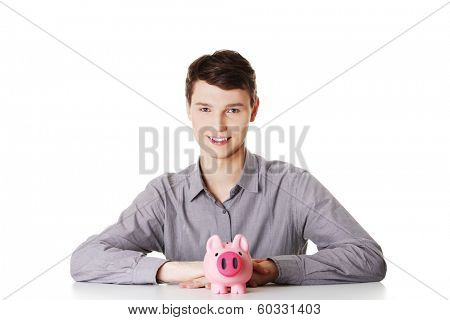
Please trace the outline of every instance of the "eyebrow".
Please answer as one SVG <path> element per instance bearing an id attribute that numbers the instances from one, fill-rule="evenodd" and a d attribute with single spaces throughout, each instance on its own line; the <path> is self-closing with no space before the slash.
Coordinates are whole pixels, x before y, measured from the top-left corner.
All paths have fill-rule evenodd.
<path id="1" fill-rule="evenodd" d="M 242 107 L 246 106 L 242 103 L 238 102 L 239 103 L 232 103 L 225 106 L 227 107 Z M 213 106 L 207 103 L 202 102 L 198 102 L 193 105 L 195 105 L 211 107 L 213 107 Z"/>

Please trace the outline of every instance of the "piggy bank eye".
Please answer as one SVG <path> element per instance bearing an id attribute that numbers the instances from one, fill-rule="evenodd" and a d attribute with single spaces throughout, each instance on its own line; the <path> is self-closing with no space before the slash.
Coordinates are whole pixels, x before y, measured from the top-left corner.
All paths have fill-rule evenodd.
<path id="1" fill-rule="evenodd" d="M 215 256 L 218 256 L 218 253 L 215 253 Z"/>
<path id="2" fill-rule="evenodd" d="M 241 252 L 237 252 L 241 255 L 242 257 L 242 253 Z"/>

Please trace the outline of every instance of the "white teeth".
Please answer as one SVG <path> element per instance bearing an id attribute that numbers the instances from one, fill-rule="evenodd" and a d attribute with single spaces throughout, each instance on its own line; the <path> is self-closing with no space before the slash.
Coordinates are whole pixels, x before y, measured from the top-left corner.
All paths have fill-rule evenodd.
<path id="1" fill-rule="evenodd" d="M 212 140 L 220 142 L 227 140 L 227 138 L 225 137 L 212 137 L 211 136 Z"/>

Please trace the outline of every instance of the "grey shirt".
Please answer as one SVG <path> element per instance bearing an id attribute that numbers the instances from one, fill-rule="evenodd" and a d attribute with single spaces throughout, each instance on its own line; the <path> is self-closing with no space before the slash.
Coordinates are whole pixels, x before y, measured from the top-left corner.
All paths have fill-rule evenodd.
<path id="1" fill-rule="evenodd" d="M 280 274 L 274 282 L 278 284 L 302 285 L 381 281 L 386 275 L 386 265 L 381 248 L 376 242 L 335 198 L 310 172 L 283 161 L 270 161 L 251 152 L 246 147 L 244 169 L 238 183 L 232 188 L 228 199 L 221 203 L 207 190 L 202 179 L 199 160 L 178 173 L 169 172 L 152 179 L 128 207 L 121 214 L 117 222 L 108 227 L 99 234 L 93 235 L 75 249 L 71 258 L 71 274 L 74 280 L 81 281 L 123 284 L 157 284 L 156 275 L 158 268 L 168 261 L 202 261 L 206 251 L 206 242 L 211 235 L 218 234 L 223 241 L 232 241 L 236 234 L 243 234 L 248 240 L 252 258 L 268 258 L 274 260 Z M 318 252 L 310 255 L 305 254 L 309 239 L 317 246 Z M 152 251 L 164 253 L 166 259 L 145 256 Z"/>

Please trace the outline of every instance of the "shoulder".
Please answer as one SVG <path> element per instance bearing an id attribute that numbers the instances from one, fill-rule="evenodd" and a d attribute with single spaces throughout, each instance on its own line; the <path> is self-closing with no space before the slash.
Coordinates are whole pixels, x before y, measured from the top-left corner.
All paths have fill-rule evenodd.
<path id="1" fill-rule="evenodd" d="M 177 187 L 184 186 L 186 183 L 189 176 L 195 165 L 196 164 L 192 164 L 187 167 L 177 172 L 166 172 L 155 177 L 149 181 L 146 187 L 152 189 L 156 189 L 160 191 L 166 191 L 171 190 Z"/>
<path id="2" fill-rule="evenodd" d="M 195 165 L 194 163 L 177 172 L 165 172 L 151 179 L 145 186 L 145 190 L 140 193 L 137 198 L 137 205 L 141 207 L 157 203 L 161 203 L 165 208 L 167 200 L 168 201 L 179 199 L 179 198 L 187 184 L 189 176 Z"/>
<path id="3" fill-rule="evenodd" d="M 297 184 L 308 175 L 310 174 L 308 170 L 294 165 L 286 161 L 280 160 L 269 160 L 259 155 L 254 154 L 258 162 L 260 171 L 259 174 L 263 181 L 270 181 L 277 184 L 282 187 L 283 186 L 291 188 Z"/>
<path id="4" fill-rule="evenodd" d="M 307 169 L 298 167 L 288 162 L 279 160 L 267 160 L 260 156 L 257 156 L 260 166 L 260 178 L 267 189 L 273 193 L 279 194 L 280 190 L 298 200 L 304 205 L 310 207 L 317 203 L 334 199 L 330 191 Z"/>

